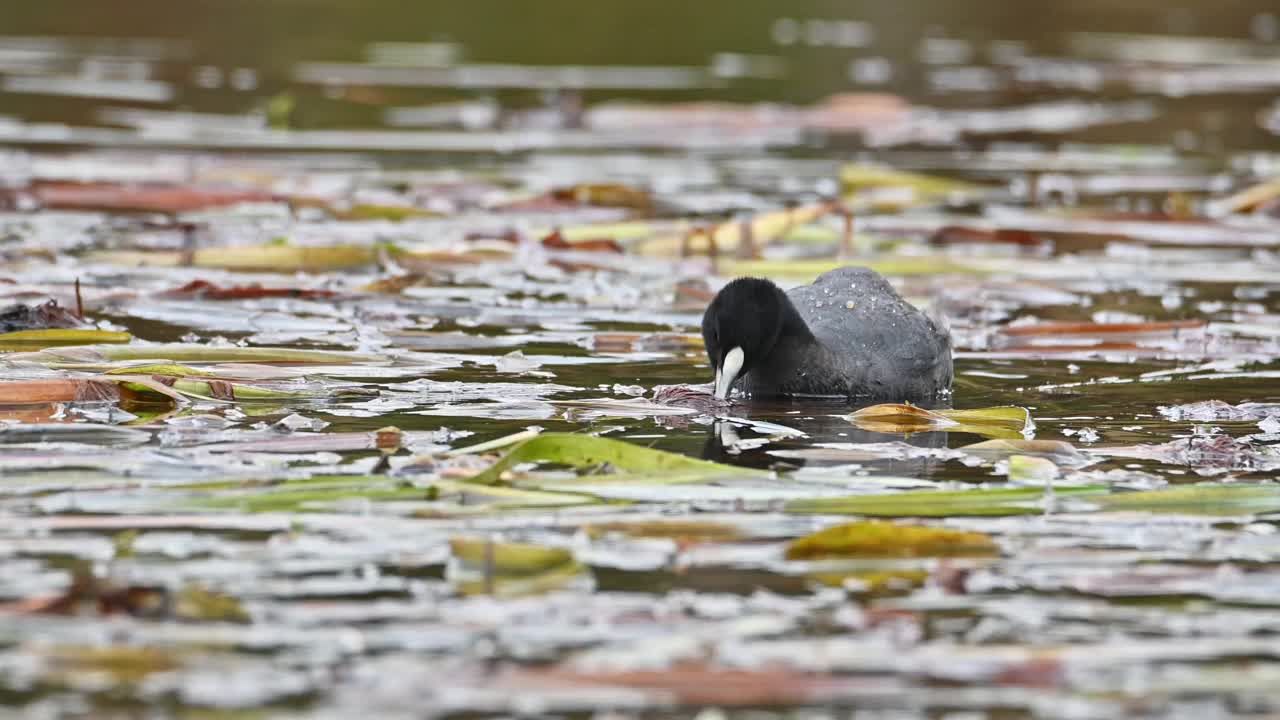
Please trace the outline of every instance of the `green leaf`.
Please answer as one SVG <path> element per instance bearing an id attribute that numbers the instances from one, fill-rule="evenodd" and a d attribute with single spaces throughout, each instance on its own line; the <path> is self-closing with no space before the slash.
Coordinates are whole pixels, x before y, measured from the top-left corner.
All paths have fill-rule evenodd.
<path id="1" fill-rule="evenodd" d="M 135 365 L 108 370 L 103 373 L 109 375 L 139 375 L 177 377 L 218 377 L 215 373 L 174 363 L 153 363 L 155 364 Z"/>
<path id="2" fill-rule="evenodd" d="M 938 176 L 901 171 L 882 166 L 862 164 L 851 164 L 843 167 L 840 172 L 840 180 L 845 193 L 854 194 L 870 190 L 877 190 L 889 188 L 910 189 L 917 200 L 934 199 L 944 199 L 956 195 L 975 195 L 984 192 L 986 188 L 973 183 Z"/>
<path id="3" fill-rule="evenodd" d="M 533 575 L 543 573 L 573 562 L 573 555 L 569 550 L 524 543 L 498 543 L 476 538 L 455 538 L 449 541 L 454 557 L 466 564 L 478 566 L 490 563 L 494 572 L 510 575 Z"/>
<path id="4" fill-rule="evenodd" d="M 131 341 L 132 337 L 129 333 L 91 329 L 41 329 L 10 332 L 0 334 L 0 350 L 28 350 L 48 347 L 126 343 Z"/>
<path id="5" fill-rule="evenodd" d="M 428 489 L 408 486 L 385 476 L 317 476 L 302 480 L 264 485 L 232 484 L 221 483 L 201 486 L 188 486 L 181 489 L 189 491 L 208 491 L 216 494 L 176 503 L 179 507 L 190 506 L 207 509 L 221 509 L 255 513 L 274 512 L 320 512 L 331 511 L 330 505 L 352 499 L 372 501 L 424 501 L 428 499 Z"/>
<path id="6" fill-rule="evenodd" d="M 208 400 L 221 400 L 229 402 L 252 401 L 268 401 L 314 399 L 323 395 L 315 392 L 299 392 L 285 391 L 243 383 L 235 383 L 223 380 L 209 382 L 184 379 L 177 379 L 171 387 L 185 397 Z"/>
<path id="7" fill-rule="evenodd" d="M 1175 487 L 1147 491 L 1125 492 L 1088 499 L 1088 503 L 1100 506 L 1103 510 L 1122 511 L 1145 511 L 1157 513 L 1176 513 L 1206 515 L 1224 515 L 1263 514 L 1280 512 L 1280 485 L 1205 484 Z"/>
<path id="8" fill-rule="evenodd" d="M 450 543 L 454 560 L 446 567 L 446 577 L 458 592 L 465 595 L 488 594 L 506 597 L 535 594 L 563 588 L 575 582 L 590 582 L 590 576 L 569 550 L 524 543 L 510 543 L 471 538 L 454 538 Z"/>
<path id="9" fill-rule="evenodd" d="M 201 508 L 232 509 L 244 512 L 327 512 L 333 504 L 352 499 L 361 499 L 373 502 L 433 502 L 414 514 L 424 517 L 470 516 L 517 509 L 595 504 L 600 501 L 588 495 L 490 486 L 440 479 L 432 480 L 427 487 L 409 486 L 394 478 L 378 475 L 318 475 L 308 478 L 277 483 L 251 485 L 238 482 L 221 482 L 183 486 L 181 490 L 210 492 L 217 494 L 179 504 Z"/>
<path id="10" fill-rule="evenodd" d="M 541 433 L 541 429 L 529 429 L 488 441 L 446 451 L 442 454 L 446 456 L 452 456 L 478 454 L 510 446 L 535 437 Z"/>
<path id="11" fill-rule="evenodd" d="M 469 512 L 480 511 L 582 505 L 600 503 L 597 499 L 588 495 L 568 492 L 550 492 L 492 485 L 482 486 L 473 483 L 436 479 L 431 482 L 429 490 L 437 493 L 440 500 L 457 499 L 460 508 Z"/>
<path id="12" fill-rule="evenodd" d="M 795 500 L 787 504 L 786 511 L 796 513 L 827 514 L 844 514 L 889 517 L 1001 516 L 1044 513 L 1045 490 L 1033 487 L 957 491 L 917 491 Z M 1054 489 L 1054 497 L 1092 496 L 1105 494 L 1109 488 L 1100 485 Z"/>
<path id="13" fill-rule="evenodd" d="M 469 479 L 471 483 L 494 484 L 501 480 L 504 473 L 522 463 L 546 463 L 581 468 L 600 465 L 607 465 L 625 471 L 627 479 L 639 479 L 634 476 L 643 476 L 642 481 L 686 482 L 720 476 L 740 476 L 764 473 L 696 459 L 672 453 L 650 449 L 611 439 L 568 433 L 546 433 L 521 443 L 511 450 L 500 460 L 485 471 Z"/>

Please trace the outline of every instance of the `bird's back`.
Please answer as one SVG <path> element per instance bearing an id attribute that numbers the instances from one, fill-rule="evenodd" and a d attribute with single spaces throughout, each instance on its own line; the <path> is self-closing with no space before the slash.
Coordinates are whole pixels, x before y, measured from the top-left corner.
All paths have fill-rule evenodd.
<path id="1" fill-rule="evenodd" d="M 843 267 L 822 274 L 813 284 L 792 289 L 786 293 L 822 347 L 816 351 L 794 352 L 788 364 L 793 365 L 792 377 L 774 379 L 783 386 L 775 389 L 788 394 L 832 394 L 876 400 L 927 402 L 950 388 L 952 377 L 951 342 L 946 329 L 900 297 L 885 279 L 870 269 L 859 267 Z"/>

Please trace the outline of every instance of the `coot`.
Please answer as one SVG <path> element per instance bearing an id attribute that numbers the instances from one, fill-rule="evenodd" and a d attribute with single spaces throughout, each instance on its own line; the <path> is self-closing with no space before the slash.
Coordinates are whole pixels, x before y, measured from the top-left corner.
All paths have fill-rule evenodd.
<path id="1" fill-rule="evenodd" d="M 702 332 L 708 356 L 716 372 L 715 389 L 717 397 L 726 398 L 735 385 L 754 397 L 787 396 L 844 396 L 857 400 L 925 403 L 949 392 L 953 374 L 950 336 L 942 322 L 929 317 L 902 299 L 884 278 L 866 267 L 842 267 L 823 274 L 811 284 L 785 292 L 768 280 L 753 278 L 734 279 L 719 292 L 703 315 Z"/>

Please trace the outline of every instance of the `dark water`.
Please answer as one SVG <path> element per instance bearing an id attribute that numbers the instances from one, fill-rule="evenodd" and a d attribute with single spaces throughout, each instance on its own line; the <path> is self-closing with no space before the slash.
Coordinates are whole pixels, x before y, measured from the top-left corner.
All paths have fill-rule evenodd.
<path id="1" fill-rule="evenodd" d="M 1280 12 L 1273 2 L 618 2 L 331 2 L 11 0 L 0 4 L 0 285 L 5 302 L 72 304 L 81 281 L 89 319 L 147 342 L 385 353 L 388 367 L 340 366 L 302 373 L 320 389 L 359 383 L 359 399 L 184 404 L 117 416 L 89 402 L 24 403 L 0 412 L 0 702 L 21 717 L 576 717 L 1265 718 L 1279 711 L 1277 474 L 1280 276 L 1275 208 L 1189 219 L 1280 169 Z M 847 401 L 740 401 L 732 414 L 802 432 L 788 438 L 702 416 L 632 416 L 553 403 L 648 396 L 655 387 L 712 380 L 697 334 L 703 300 L 677 300 L 681 281 L 709 291 L 736 272 L 762 272 L 790 285 L 812 279 L 805 258 L 835 262 L 841 221 L 825 216 L 766 248 L 767 265 L 641 254 L 617 229 L 627 263 L 575 269 L 536 241 L 554 227 L 756 217 L 831 197 L 862 162 L 994 185 L 990 195 L 858 210 L 856 262 L 933 261 L 929 271 L 886 271 L 909 299 L 944 310 L 956 338 L 954 408 L 1017 406 L 1030 411 L 1036 439 L 1072 443 L 1084 459 L 1055 480 L 1015 478 L 1006 465 L 956 451 L 989 438 L 976 432 L 873 432 L 851 424 Z M 877 555 L 814 563 L 784 559 L 786 542 L 850 517 L 798 510 L 787 501 L 912 490 L 1041 489 L 1034 513 L 1006 518 L 956 508 L 901 522 L 990 534 L 996 551 L 976 557 Z M 665 485 L 666 475 L 592 487 L 588 501 L 543 506 L 595 478 L 515 473 L 517 501 L 457 482 L 482 467 L 444 452 L 530 429 L 597 435 L 774 474 Z M 741 114 L 709 132 L 681 115 L 642 132 L 634 118 L 611 136 L 591 111 L 627 99 L 657 112 L 683 101 L 807 106 L 849 92 L 881 95 L 902 113 L 853 132 L 755 126 Z M 394 263 L 312 273 L 288 265 L 250 273 L 195 261 L 198 249 L 277 247 L 279 240 L 466 255 L 431 268 L 404 292 L 370 292 L 367 285 L 405 275 Z M 269 197 L 227 208 L 102 209 L 82 199 L 59 209 L 38 191 L 80 181 L 132 192 L 138 182 L 270 192 Z M 547 191 L 602 181 L 645 188 L 659 203 L 645 211 L 548 203 Z M 422 451 L 260 448 L 391 427 L 432 436 Z M 319 300 L 175 300 L 171 290 L 191 281 L 335 291 Z M 1124 494 L 1201 484 L 1208 494 L 1117 507 L 1070 504 L 1079 485 Z M 1032 243 L 942 242 L 935 227 L 987 225 L 1034 234 Z M 566 552 L 550 569 L 504 571 L 500 550 L 513 541 Z M 45 359 L 0 355 L 0 381 L 69 376 Z M 1130 323 L 1138 329 L 1102 337 L 1066 330 L 1027 340 L 1016 328 L 1047 323 Z M 397 221 L 345 219 L 336 211 L 354 199 L 422 212 Z M 515 227 L 526 241 L 489 257 L 480 243 Z M 403 121 L 462 104 L 482 120 Z M 674 340 L 596 345 L 603 336 L 679 333 Z M 180 256 L 157 269 L 128 254 Z M 901 121 L 915 133 L 873 141 Z M 487 543 L 478 563 L 457 542 Z M 37 442 L 19 431 L 58 423 Z M 509 582 L 525 597 L 490 597 Z M 1192 331 L 1151 327 L 1192 320 Z"/>
<path id="2" fill-rule="evenodd" d="M 302 63 L 363 61 L 373 43 L 437 43 L 449 46 L 447 57 L 461 62 L 524 65 L 634 65 L 714 67 L 718 55 L 762 56 L 777 63 L 776 77 L 726 77 L 710 86 L 676 90 L 601 89 L 584 92 L 587 103 L 611 98 L 722 99 L 807 103 L 833 92 L 851 89 L 888 92 L 943 106 L 998 106 L 1063 95 L 1040 88 L 940 90 L 939 77 L 956 67 L 998 68 L 1019 55 L 1099 60 L 1088 47 L 1091 34 L 1147 34 L 1266 43 L 1277 41 L 1275 8 L 1264 0 L 1220 4 L 1147 2 L 1003 3 L 978 1 L 893 3 L 871 2 L 654 2 L 553 0 L 548 2 L 345 2 L 310 0 L 204 2 L 144 0 L 122 4 L 59 0 L 36 3 L 7 2 L 0 10 L 0 26 L 6 36 L 36 42 L 58 39 L 53 65 L 64 72 L 117 73 L 174 83 L 173 98 L 144 106 L 219 113 L 248 111 L 283 91 L 297 96 L 293 126 L 311 129 L 378 125 L 379 106 L 492 96 L 513 107 L 540 104 L 545 93 L 524 87 L 456 89 L 375 88 L 345 96 L 298 79 Z M 1186 144 L 1190 132 L 1198 149 L 1215 152 L 1263 147 L 1269 140 L 1253 120 L 1268 99 L 1244 92 L 1167 100 L 1155 122 L 1131 123 L 1062 136 L 1063 140 Z M 2 93 L 0 111 L 28 121 L 83 122 L 95 119 L 96 100 Z"/>

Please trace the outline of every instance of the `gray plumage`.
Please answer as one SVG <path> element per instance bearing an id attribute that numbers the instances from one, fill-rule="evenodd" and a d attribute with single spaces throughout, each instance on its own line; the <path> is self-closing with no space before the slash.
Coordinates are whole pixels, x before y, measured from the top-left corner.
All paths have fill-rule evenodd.
<path id="1" fill-rule="evenodd" d="M 929 402 L 950 391 L 953 374 L 950 335 L 944 326 L 905 301 L 882 276 L 864 267 L 844 267 L 824 273 L 814 283 L 785 292 L 810 334 L 782 331 L 773 345 L 746 368 L 737 385 L 754 396 L 799 395 L 841 395 L 866 401 Z M 720 339 L 721 346 L 732 341 Z"/>

